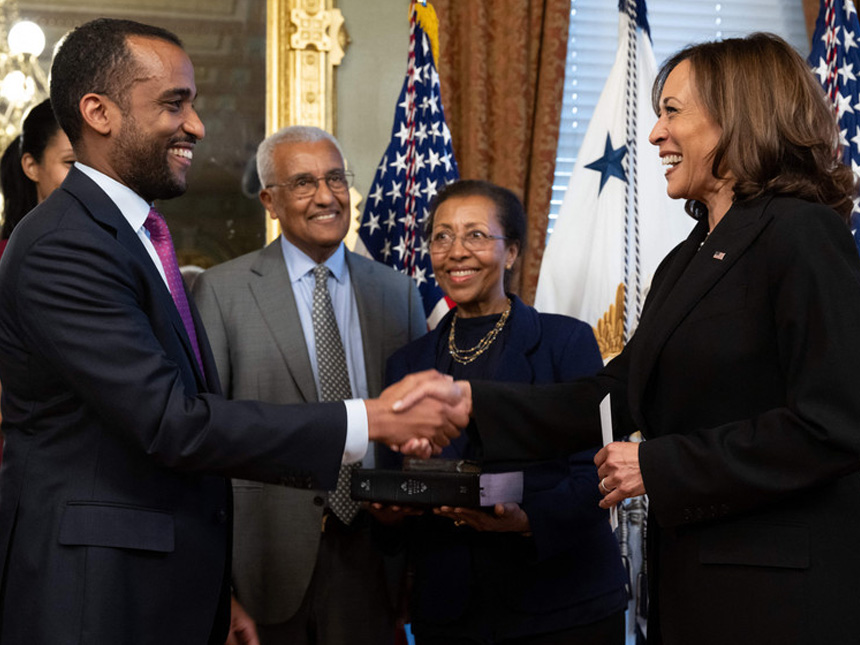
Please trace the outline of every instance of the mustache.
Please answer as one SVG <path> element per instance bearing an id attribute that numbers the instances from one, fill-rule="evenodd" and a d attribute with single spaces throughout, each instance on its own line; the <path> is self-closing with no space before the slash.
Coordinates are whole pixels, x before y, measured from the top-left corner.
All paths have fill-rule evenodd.
<path id="1" fill-rule="evenodd" d="M 189 134 L 184 135 L 184 136 L 171 139 L 168 146 L 172 146 L 179 143 L 186 143 L 196 145 L 199 139 L 196 136 Z"/>

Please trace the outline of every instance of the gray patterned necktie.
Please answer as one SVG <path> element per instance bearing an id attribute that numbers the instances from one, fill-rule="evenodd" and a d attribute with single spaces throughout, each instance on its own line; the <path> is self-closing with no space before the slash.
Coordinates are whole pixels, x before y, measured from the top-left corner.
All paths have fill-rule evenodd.
<path id="1" fill-rule="evenodd" d="M 312 315 L 316 356 L 320 387 L 320 401 L 338 401 L 351 398 L 352 394 L 344 349 L 327 286 L 329 270 L 323 263 L 314 268 L 315 284 Z M 349 493 L 351 472 L 360 464 L 351 464 L 341 466 L 336 488 L 329 496 L 329 506 L 334 513 L 343 523 L 348 524 L 353 520 L 359 509 L 359 504 L 350 497 Z"/>

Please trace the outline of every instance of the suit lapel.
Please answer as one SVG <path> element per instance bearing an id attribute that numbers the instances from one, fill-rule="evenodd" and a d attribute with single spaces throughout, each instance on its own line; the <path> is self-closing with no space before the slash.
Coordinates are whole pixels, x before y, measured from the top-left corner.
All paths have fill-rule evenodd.
<path id="1" fill-rule="evenodd" d="M 501 353 L 496 372 L 491 379 L 504 382 L 520 382 L 529 383 L 533 381 L 534 375 L 533 369 L 527 358 L 528 353 L 538 344 L 540 338 L 538 313 L 530 309 L 515 296 L 511 296 L 512 304 L 512 310 L 506 337 L 506 341 Z"/>
<path id="2" fill-rule="evenodd" d="M 176 333 L 180 338 L 200 390 L 207 391 L 207 383 L 217 383 L 217 374 L 208 375 L 205 383 L 195 354 L 183 322 L 168 288 L 136 232 L 131 227 L 112 199 L 90 178 L 73 166 L 61 187 L 72 194 L 105 230 L 112 232 L 118 242 L 143 266 L 150 284 L 155 285 L 153 289 L 155 300 L 168 316 Z M 193 304 L 193 297 L 186 291 L 186 296 L 189 302 L 196 331 L 205 344 L 205 333 L 200 333 L 203 328 Z M 205 350 L 201 347 L 201 355 L 209 352 L 208 345 Z"/>
<path id="3" fill-rule="evenodd" d="M 318 397 L 311 364 L 293 291 L 281 248 L 280 237 L 263 249 L 252 266 L 249 278 L 249 286 L 257 306 L 281 353 L 286 367 L 306 401 L 317 401 Z"/>
<path id="4" fill-rule="evenodd" d="M 696 257 L 707 234 L 708 224 L 706 220 L 698 223 L 691 232 L 687 239 L 673 252 L 674 256 L 667 267 L 665 276 L 658 285 L 652 285 L 653 293 L 651 293 L 646 301 L 646 307 L 639 324 L 639 328 L 647 327 L 649 321 L 648 310 L 659 310 L 672 291 L 692 260 Z"/>
<path id="5" fill-rule="evenodd" d="M 382 376 L 384 369 L 384 361 L 388 358 L 383 355 L 385 327 L 385 315 L 379 314 L 386 311 L 385 300 L 385 292 L 379 281 L 373 278 L 376 267 L 365 262 L 358 262 L 353 259 L 354 254 L 347 250 L 345 255 L 357 308 L 361 330 L 367 385 L 370 396 L 378 396 L 382 389 Z"/>
<path id="6" fill-rule="evenodd" d="M 637 348 L 631 357 L 629 386 L 634 410 L 640 410 L 640 401 L 655 363 L 667 341 L 687 316 L 717 283 L 734 265 L 772 219 L 772 213 L 768 213 L 766 207 L 771 198 L 762 198 L 749 204 L 733 206 L 699 248 L 703 233 L 701 225 L 697 226 L 679 250 L 646 311 L 635 334 Z"/>
<path id="7" fill-rule="evenodd" d="M 197 334 L 202 363 L 206 381 L 205 386 L 206 391 L 220 395 L 222 395 L 220 380 L 212 351 L 206 333 L 205 328 L 195 304 L 192 294 L 187 293 L 190 310 Z"/>

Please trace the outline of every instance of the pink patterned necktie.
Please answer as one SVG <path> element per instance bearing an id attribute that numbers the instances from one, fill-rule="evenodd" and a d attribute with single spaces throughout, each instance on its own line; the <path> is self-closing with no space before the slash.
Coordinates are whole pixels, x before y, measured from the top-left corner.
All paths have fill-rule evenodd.
<path id="1" fill-rule="evenodd" d="M 168 287 L 192 345 L 202 375 L 204 374 L 197 336 L 183 283 L 170 233 L 166 222 L 161 214 L 152 206 L 143 227 L 150 233 L 150 239 L 160 260 L 167 279 Z"/>

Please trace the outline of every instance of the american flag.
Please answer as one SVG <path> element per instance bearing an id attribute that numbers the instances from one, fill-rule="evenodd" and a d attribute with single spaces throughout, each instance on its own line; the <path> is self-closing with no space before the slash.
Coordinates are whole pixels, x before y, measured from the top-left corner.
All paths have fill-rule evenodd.
<path id="1" fill-rule="evenodd" d="M 422 296 L 429 324 L 432 328 L 450 307 L 434 278 L 424 228 L 431 200 L 443 186 L 459 178 L 458 171 L 440 97 L 440 84 L 434 61 L 433 47 L 426 30 L 435 33 L 435 14 L 432 8 L 420 3 L 413 3 L 410 20 L 410 36 L 407 71 L 396 109 L 391 141 L 376 172 L 366 203 L 359 230 L 359 238 L 370 256 L 411 276 L 416 283 Z"/>
<path id="2" fill-rule="evenodd" d="M 860 85 L 858 78 L 860 71 L 860 22 L 852 0 L 821 0 L 811 51 L 808 61 L 819 79 L 828 97 L 832 101 L 838 118 L 843 158 L 844 163 L 852 168 L 856 177 L 860 178 Z M 851 230 L 860 251 L 860 204 L 856 195 L 851 220 Z"/>

